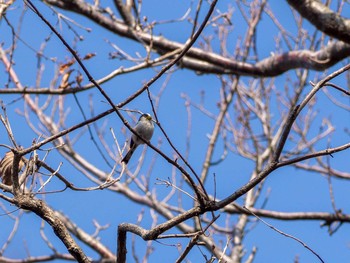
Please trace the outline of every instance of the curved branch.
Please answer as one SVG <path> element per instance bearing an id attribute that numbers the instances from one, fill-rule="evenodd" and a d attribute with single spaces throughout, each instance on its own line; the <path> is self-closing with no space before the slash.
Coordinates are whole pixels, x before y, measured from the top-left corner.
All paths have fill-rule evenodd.
<path id="1" fill-rule="evenodd" d="M 15 197 L 14 202 L 19 208 L 25 209 L 33 212 L 43 219 L 46 222 L 50 225 L 55 233 L 66 247 L 69 253 L 79 262 L 91 262 L 74 240 L 69 233 L 63 222 L 57 216 L 54 212 L 44 201 L 37 199 L 31 197 L 26 195 L 19 195 Z"/>
<path id="2" fill-rule="evenodd" d="M 169 220 L 152 228 L 151 230 L 147 230 L 135 224 L 123 223 L 118 226 L 118 230 L 117 253 L 117 262 L 120 263 L 126 262 L 126 255 L 127 251 L 126 246 L 126 236 L 127 232 L 133 233 L 141 237 L 145 240 L 153 240 L 157 238 L 161 234 L 182 222 L 188 219 L 198 215 L 202 212 L 200 207 L 193 207 L 193 208 L 181 214 L 176 216 Z"/>
<path id="3" fill-rule="evenodd" d="M 97 239 L 87 233 L 77 225 L 73 222 L 65 215 L 61 212 L 56 211 L 55 214 L 65 225 L 69 231 L 79 239 L 90 247 L 95 251 L 103 258 L 114 260 L 116 259 L 114 254 L 105 246 Z"/>
<path id="4" fill-rule="evenodd" d="M 307 19 L 311 23 L 318 29 L 328 35 L 343 41 L 350 44 L 350 19 L 347 19 L 334 12 L 326 6 L 319 1 L 311 0 L 286 0 L 290 5 L 300 13 L 300 15 Z"/>
<path id="5" fill-rule="evenodd" d="M 339 41 L 337 42 L 331 42 L 325 47 L 317 51 L 303 50 L 287 52 L 279 55 L 275 55 L 264 59 L 256 64 L 251 64 L 243 62 L 232 61 L 227 58 L 217 55 L 208 62 L 202 56 L 202 59 L 191 58 L 186 56 L 181 59 L 180 66 L 182 67 L 195 70 L 197 73 L 216 74 L 229 74 L 252 75 L 257 77 L 274 76 L 280 75 L 289 70 L 297 68 L 307 68 L 321 71 L 337 63 L 350 55 L 350 45 Z M 91 82 L 83 86 L 73 86 L 68 89 L 36 88 L 30 87 L 22 88 L 0 89 L 0 94 L 53 94 L 58 95 L 73 94 L 88 90 L 94 86 Z M 160 66 L 167 59 L 173 58 L 179 51 L 175 50 L 150 61 L 146 61 L 140 64 L 127 68 L 119 68 L 108 74 L 104 77 L 96 81 L 98 84 L 102 84 L 119 75 L 143 69 L 150 66 Z"/>
<path id="6" fill-rule="evenodd" d="M 186 54 L 178 64 L 183 67 L 197 71 L 199 73 L 224 74 L 233 74 L 246 75 L 258 77 L 277 76 L 289 70 L 297 68 L 304 68 L 318 70 L 323 70 L 350 56 L 350 45 L 340 41 L 326 45 L 328 46 L 315 52 L 304 50 L 293 51 L 278 55 L 274 55 L 270 57 L 266 58 L 255 64 L 238 61 L 231 58 L 222 56 L 212 52 L 198 48 L 192 47 Z M 170 40 L 162 36 L 155 36 L 141 31 L 137 31 L 132 29 L 121 21 L 114 20 L 104 15 L 99 8 L 84 2 L 75 0 L 70 1 L 56 0 L 46 0 L 48 4 L 80 14 L 91 20 L 106 29 L 121 36 L 137 41 L 142 41 L 142 44 L 152 45 L 152 48 L 161 54 L 184 48 L 185 44 Z"/>

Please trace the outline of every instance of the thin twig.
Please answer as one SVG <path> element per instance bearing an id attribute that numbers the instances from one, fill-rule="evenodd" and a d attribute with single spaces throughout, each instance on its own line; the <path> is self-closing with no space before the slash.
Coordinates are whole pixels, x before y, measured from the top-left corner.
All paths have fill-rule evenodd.
<path id="1" fill-rule="evenodd" d="M 246 207 L 242 207 L 245 209 L 254 216 L 260 221 L 270 228 L 282 235 L 292 239 L 298 242 L 311 252 L 323 263 L 324 263 L 323 259 L 313 250 L 309 247 L 306 243 L 299 239 L 278 229 L 265 221 L 258 216 Z"/>

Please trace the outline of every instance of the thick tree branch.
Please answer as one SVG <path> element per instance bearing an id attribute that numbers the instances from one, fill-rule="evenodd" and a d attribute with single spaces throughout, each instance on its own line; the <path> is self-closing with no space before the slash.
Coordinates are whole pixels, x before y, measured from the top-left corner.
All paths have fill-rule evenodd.
<path id="1" fill-rule="evenodd" d="M 306 68 L 321 71 L 326 69 L 344 59 L 350 55 L 350 45 L 344 43 L 339 41 L 337 42 L 331 42 L 323 48 L 317 51 L 304 50 L 292 51 L 277 55 L 272 56 L 264 59 L 255 64 L 236 61 L 217 55 L 209 60 L 212 62 L 207 62 L 205 57 L 199 54 L 198 58 L 191 58 L 186 55 L 181 59 L 180 67 L 191 69 L 198 73 L 217 74 L 232 74 L 249 75 L 258 77 L 277 76 L 289 70 L 297 68 Z M 91 82 L 81 87 L 72 85 L 69 89 L 36 88 L 30 87 L 22 88 L 0 89 L 0 94 L 57 94 L 55 95 L 74 94 L 87 90 L 95 86 Z M 159 65 L 159 61 L 163 61 L 167 58 L 172 58 L 178 53 L 178 49 L 165 54 L 151 61 L 147 61 L 129 68 L 119 68 L 108 74 L 104 77 L 96 81 L 99 85 L 119 75 L 124 74 L 143 69 L 147 67 Z"/>
<path id="2" fill-rule="evenodd" d="M 326 6 L 317 0 L 287 0 L 289 4 L 318 29 L 326 34 L 330 36 L 338 39 L 350 44 L 350 19 L 347 19 L 334 12 Z"/>
<path id="3" fill-rule="evenodd" d="M 131 11 L 131 7 L 126 5 L 124 5 L 122 0 L 114 0 L 115 5 L 117 8 L 120 14 L 127 25 L 131 27 L 134 27 L 135 21 L 134 17 L 132 15 Z"/>
<path id="4" fill-rule="evenodd" d="M 14 202 L 18 207 L 34 212 L 36 214 L 51 226 L 54 231 L 56 235 L 62 242 L 66 247 L 69 253 L 79 262 L 91 262 L 88 258 L 84 253 L 80 247 L 74 240 L 69 233 L 63 222 L 59 218 L 49 206 L 47 206 L 45 202 L 41 200 L 33 198 L 27 195 L 19 195 L 15 197 Z"/>
<path id="5" fill-rule="evenodd" d="M 315 52 L 304 50 L 293 51 L 279 55 L 275 55 L 264 59 L 255 64 L 238 61 L 232 58 L 225 57 L 209 51 L 194 47 L 189 50 L 179 63 L 183 67 L 191 69 L 199 73 L 232 74 L 246 75 L 260 77 L 277 76 L 289 70 L 297 68 L 304 68 L 318 70 L 323 70 L 350 56 L 350 45 L 341 42 L 329 43 L 325 48 Z M 110 31 L 124 37 L 150 45 L 152 42 L 152 48 L 161 54 L 184 48 L 184 44 L 169 40 L 162 36 L 156 36 L 143 32 L 134 30 L 120 21 L 116 21 L 106 16 L 97 8 L 82 1 L 76 0 L 69 1 L 57 0 L 46 0 L 45 2 L 63 9 L 75 12 L 88 18 Z"/>
<path id="6" fill-rule="evenodd" d="M 74 235 L 80 240 L 86 244 L 99 254 L 102 258 L 110 259 L 115 261 L 115 255 L 105 246 L 97 239 L 93 237 L 87 233 L 77 225 L 73 222 L 66 216 L 62 213 L 57 211 L 53 214 L 62 221 L 69 231 Z"/>

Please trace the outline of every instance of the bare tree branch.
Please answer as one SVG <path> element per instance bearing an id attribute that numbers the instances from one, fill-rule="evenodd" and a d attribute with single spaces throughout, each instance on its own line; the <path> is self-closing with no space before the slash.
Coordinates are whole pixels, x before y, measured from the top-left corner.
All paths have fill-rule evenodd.
<path id="1" fill-rule="evenodd" d="M 287 2 L 301 14 L 305 18 L 314 25 L 318 29 L 328 35 L 350 44 L 350 19 L 345 18 L 341 16 L 337 13 L 331 10 L 330 8 L 323 4 L 318 0 L 288 0 Z"/>
<path id="2" fill-rule="evenodd" d="M 29 210 L 33 212 L 48 223 L 53 229 L 53 230 L 57 236 L 62 242 L 66 247 L 69 253 L 79 262 L 90 262 L 90 260 L 84 253 L 80 247 L 74 240 L 69 233 L 63 222 L 61 221 L 50 207 L 46 205 L 44 201 L 36 199 L 26 195 L 19 195 L 14 198 L 13 203 L 17 206 L 23 209 Z"/>
<path id="3" fill-rule="evenodd" d="M 291 69 L 300 68 L 323 70 L 333 65 L 349 56 L 350 52 L 350 45 L 340 42 L 335 42 L 316 52 L 305 50 L 293 51 L 279 55 L 277 54 L 253 64 L 237 61 L 232 58 L 227 58 L 211 52 L 204 51 L 198 48 L 191 48 L 182 59 L 181 66 L 203 73 L 228 74 L 234 74 L 254 76 L 258 77 L 269 76 L 277 76 Z M 183 48 L 183 44 L 169 40 L 162 36 L 155 36 L 147 33 L 135 31 L 130 32 L 130 28 L 103 15 L 101 11 L 95 7 L 75 0 L 71 1 L 51 0 L 46 0 L 50 4 L 65 9 L 76 12 L 88 18 L 111 31 L 121 36 L 126 37 L 132 40 L 136 40 L 135 35 L 145 43 L 149 45 L 151 43 L 158 53 L 162 54 Z"/>
<path id="4" fill-rule="evenodd" d="M 288 222 L 300 235 L 304 223 L 324 225 L 329 232 L 320 230 L 317 237 L 309 240 L 331 246 L 329 237 L 350 221 L 343 202 L 344 189 L 338 186 L 338 179 L 346 183 L 350 178 L 344 157 L 350 148 L 348 139 L 350 132 L 344 120 L 350 109 L 348 105 L 350 76 L 350 65 L 345 63 L 350 53 L 349 41 L 335 36 L 349 22 L 340 15 L 347 1 L 327 1 L 324 6 L 318 1 L 289 1 L 290 5 L 308 5 L 310 17 L 319 11 L 319 17 L 313 17 L 318 28 L 333 26 L 335 41 L 316 29 L 312 33 L 302 17 L 286 3 L 262 0 L 224 2 L 204 1 L 176 3 L 177 13 L 159 7 L 169 2 L 162 1 L 151 7 L 147 1 L 125 0 L 106 1 L 60 0 L 27 1 L 19 8 L 7 8 L 13 1 L 0 4 L 0 17 L 7 23 L 0 23 L 4 37 L 0 46 L 0 61 L 5 77 L 0 79 L 3 112 L 0 116 L 3 132 L 0 143 L 2 151 L 0 194 L 5 226 L 9 229 L 1 250 L 0 261 L 5 263 L 65 260 L 83 262 L 125 262 L 131 258 L 138 262 L 148 262 L 154 254 L 161 255 L 164 247 L 170 247 L 168 261 L 194 261 L 238 263 L 260 261 L 270 230 L 251 242 L 246 241 L 262 217 Z M 120 163 L 139 112 L 151 112 L 158 125 L 151 143 L 146 142 L 142 152 L 127 166 Z M 27 239 L 36 243 L 36 237 L 28 236 L 18 227 L 34 217 L 40 218 L 41 225 L 37 228 L 39 240 L 49 249 L 37 252 L 25 243 Z M 90 210 L 95 204 L 97 213 L 76 220 L 63 199 L 71 193 L 85 199 L 78 205 Z M 328 178 L 323 198 L 330 199 L 315 210 L 305 205 L 305 194 L 318 198 L 321 193 L 309 186 L 309 180 L 324 182 L 324 174 Z M 24 235 L 26 240 L 20 245 L 28 253 L 20 259 L 9 258 L 7 253 L 19 244 L 16 235 Z M 287 181 L 296 181 L 302 190 L 293 197 L 279 194 L 276 206 L 276 187 L 293 194 Z M 115 247 L 113 239 L 105 238 L 106 231 L 111 232 L 110 221 L 118 225 L 117 252 L 109 249 Z M 36 28 L 38 37 L 30 39 L 32 33 L 24 23 L 29 19 Z M 275 186 L 278 173 L 283 173 L 286 184 Z M 295 253 L 309 253 L 305 248 L 302 252 L 289 251 L 283 256 L 295 259 Z M 321 253 L 327 263 L 339 255 Z M 93 230 L 87 230 L 83 225 L 89 219 L 93 224 Z M 127 246 L 131 243 L 132 256 L 127 257 Z M 333 20 L 325 27 L 321 17 Z M 60 253 L 61 243 L 70 254 Z M 280 14 L 281 4 L 289 10 Z M 287 237 L 292 236 L 267 225 Z M 325 6 L 333 7 L 337 5 L 337 11 L 332 11 Z M 55 236 L 49 235 L 46 230 L 54 230 Z M 344 65 L 331 69 L 339 61 Z M 132 242 L 127 242 L 127 235 L 132 235 Z M 302 244 L 310 243 L 297 239 Z M 270 201 L 275 202 L 271 210 Z"/>

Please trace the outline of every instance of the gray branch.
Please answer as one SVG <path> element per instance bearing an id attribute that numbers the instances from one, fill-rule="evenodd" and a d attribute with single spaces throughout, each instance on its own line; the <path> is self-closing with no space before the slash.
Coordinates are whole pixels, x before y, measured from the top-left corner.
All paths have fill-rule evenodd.
<path id="1" fill-rule="evenodd" d="M 306 19 L 311 23 L 318 29 L 326 34 L 330 36 L 338 39 L 350 44 L 350 20 L 345 18 L 334 12 L 326 6 L 317 0 L 287 0 L 288 3 L 295 9 Z"/>
<path id="2" fill-rule="evenodd" d="M 27 195 L 19 195 L 15 197 L 14 202 L 19 208 L 25 209 L 33 212 L 47 222 L 52 228 L 56 235 L 62 242 L 65 246 L 70 254 L 79 262 L 87 263 L 91 261 L 84 253 L 78 244 L 74 240 L 69 233 L 66 227 L 62 221 L 57 216 L 54 212 L 44 201 L 37 199 L 31 197 Z"/>
<path id="3" fill-rule="evenodd" d="M 261 77 L 270 77 L 279 75 L 289 70 L 297 68 L 306 68 L 320 71 L 326 69 L 344 59 L 350 55 L 350 45 L 340 41 L 335 42 L 331 42 L 324 48 L 318 51 L 302 50 L 293 51 L 281 54 L 275 54 L 270 57 L 264 59 L 255 64 L 240 61 L 198 48 L 192 47 L 186 54 L 178 64 L 182 67 L 191 69 L 200 74 L 206 73 L 209 74 L 234 74 Z M 135 41 L 142 41 L 143 44 L 152 45 L 153 50 L 160 54 L 164 54 L 176 50 L 183 49 L 185 44 L 170 40 L 162 36 L 156 36 L 143 32 L 133 30 L 127 25 L 122 22 L 118 23 L 105 15 L 97 8 L 82 1 L 74 0 L 70 1 L 56 0 L 46 0 L 47 3 L 82 15 L 114 33 Z"/>

